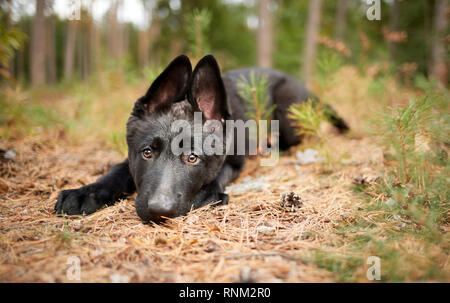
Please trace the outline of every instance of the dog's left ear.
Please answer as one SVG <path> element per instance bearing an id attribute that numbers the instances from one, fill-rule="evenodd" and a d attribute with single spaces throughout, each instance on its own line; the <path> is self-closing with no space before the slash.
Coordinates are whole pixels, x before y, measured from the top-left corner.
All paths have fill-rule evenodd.
<path id="1" fill-rule="evenodd" d="M 229 114 L 225 90 L 221 76 L 219 67 L 215 59 L 212 55 L 207 55 L 199 61 L 194 70 L 189 83 L 188 92 L 188 99 L 196 110 L 201 110 L 207 120 L 216 120 L 221 121 L 229 118 Z"/>
<path id="2" fill-rule="evenodd" d="M 152 112 L 165 107 L 171 106 L 173 102 L 176 102 L 184 99 L 187 91 L 188 83 L 192 71 L 192 67 L 189 58 L 183 54 L 174 59 L 162 73 L 155 79 L 145 95 L 140 100 L 144 105 L 147 111 Z"/>

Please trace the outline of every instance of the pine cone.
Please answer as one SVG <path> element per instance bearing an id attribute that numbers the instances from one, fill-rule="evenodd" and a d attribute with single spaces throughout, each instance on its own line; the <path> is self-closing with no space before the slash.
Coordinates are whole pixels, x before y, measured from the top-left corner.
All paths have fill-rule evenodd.
<path id="1" fill-rule="evenodd" d="M 290 193 L 285 193 L 281 195 L 281 206 L 287 208 L 301 207 L 302 206 L 302 202 L 300 197 L 299 195 L 294 193 L 295 192 L 288 192 Z"/>

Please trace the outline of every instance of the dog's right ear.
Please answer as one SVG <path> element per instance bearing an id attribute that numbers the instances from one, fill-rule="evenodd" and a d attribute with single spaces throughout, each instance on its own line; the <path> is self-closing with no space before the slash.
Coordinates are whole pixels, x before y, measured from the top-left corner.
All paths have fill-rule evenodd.
<path id="1" fill-rule="evenodd" d="M 145 95 L 141 98 L 139 100 L 147 112 L 154 112 L 171 106 L 173 103 L 184 99 L 187 91 L 188 81 L 192 72 L 192 67 L 189 58 L 185 55 L 180 55 L 172 61 L 164 71 L 155 79 Z"/>

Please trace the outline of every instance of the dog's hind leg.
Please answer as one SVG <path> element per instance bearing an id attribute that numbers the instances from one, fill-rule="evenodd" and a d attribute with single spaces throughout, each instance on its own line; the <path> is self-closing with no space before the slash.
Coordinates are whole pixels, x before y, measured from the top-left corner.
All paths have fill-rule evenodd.
<path id="1" fill-rule="evenodd" d="M 89 214 L 94 212 L 105 205 L 112 205 L 118 200 L 124 198 L 129 194 L 134 193 L 136 189 L 133 179 L 129 170 L 128 160 L 125 160 L 124 162 L 117 164 L 111 168 L 109 172 L 93 183 L 76 189 L 64 190 L 59 193 L 55 207 L 55 213 L 62 214 L 62 213 L 71 215 L 80 214 Z"/>
<path id="2" fill-rule="evenodd" d="M 296 131 L 295 126 L 295 121 L 288 118 L 289 108 L 292 104 L 305 102 L 310 98 L 314 106 L 319 105 L 319 99 L 308 91 L 308 89 L 302 84 L 292 77 L 286 76 L 284 80 L 279 82 L 279 84 L 275 86 L 272 93 L 274 102 L 277 106 L 274 112 L 274 118 L 279 120 L 280 132 L 280 149 L 286 149 L 301 142 L 301 138 Z M 322 104 L 326 119 L 341 132 L 346 132 L 349 128 L 345 121 L 341 118 L 331 106 L 327 104 Z"/>
<path id="3" fill-rule="evenodd" d="M 296 131 L 295 127 L 293 127 L 295 121 L 288 118 L 289 108 L 292 104 L 305 102 L 309 96 L 309 92 L 306 87 L 299 83 L 292 77 L 287 76 L 273 88 L 272 95 L 273 100 L 276 105 L 276 108 L 274 112 L 274 119 L 279 121 L 280 133 L 279 143 L 282 150 L 286 149 L 301 142 L 301 138 Z"/>

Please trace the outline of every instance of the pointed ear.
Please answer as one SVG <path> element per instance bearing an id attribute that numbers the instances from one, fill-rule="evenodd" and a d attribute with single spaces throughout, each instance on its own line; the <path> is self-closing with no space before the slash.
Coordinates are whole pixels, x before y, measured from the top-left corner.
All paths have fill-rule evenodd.
<path id="1" fill-rule="evenodd" d="M 172 61 L 164 71 L 155 79 L 145 95 L 145 96 L 140 99 L 146 110 L 150 112 L 158 110 L 162 108 L 171 106 L 173 102 L 183 100 L 187 92 L 188 82 L 192 72 L 192 67 L 189 58 L 184 55 L 180 55 Z"/>
<path id="2" fill-rule="evenodd" d="M 190 80 L 188 92 L 188 99 L 192 104 L 196 110 L 201 110 L 207 120 L 217 120 L 219 121 L 229 119 L 229 114 L 225 90 L 218 65 L 215 59 L 212 55 L 207 55 L 200 60 L 196 66 Z"/>

